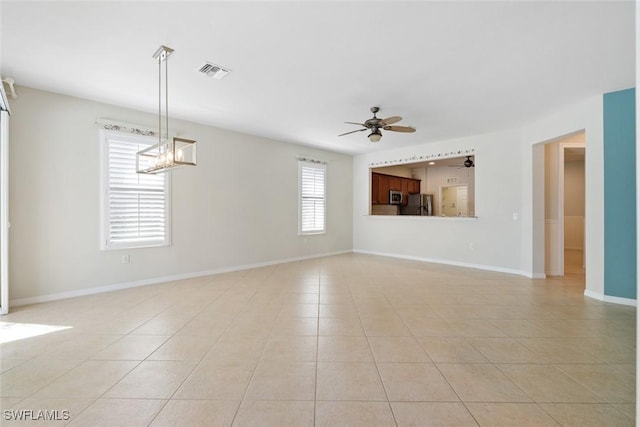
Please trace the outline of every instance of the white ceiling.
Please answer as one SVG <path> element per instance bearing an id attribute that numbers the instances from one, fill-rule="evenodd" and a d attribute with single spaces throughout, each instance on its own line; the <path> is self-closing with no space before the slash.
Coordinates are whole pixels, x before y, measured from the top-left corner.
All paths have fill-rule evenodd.
<path id="1" fill-rule="evenodd" d="M 635 86 L 634 2 L 521 2 L 381 2 L 267 2 L 98 2 L 6 1 L 1 2 L 1 76 L 14 78 L 17 84 L 153 112 L 157 112 L 157 64 L 151 56 L 162 43 L 176 49 L 170 60 L 170 116 L 257 135 L 349 153 L 359 153 L 474 135 L 518 126 L 585 97 Z M 358 128 L 343 121 L 361 122 L 370 117 L 369 107 L 381 106 L 380 117 L 399 115 L 405 117 L 399 124 L 417 127 L 415 134 L 385 132 L 380 143 L 370 144 L 364 131 L 342 137 L 336 135 Z M 232 73 L 221 81 L 206 78 L 195 71 L 206 60 L 231 68 Z"/>

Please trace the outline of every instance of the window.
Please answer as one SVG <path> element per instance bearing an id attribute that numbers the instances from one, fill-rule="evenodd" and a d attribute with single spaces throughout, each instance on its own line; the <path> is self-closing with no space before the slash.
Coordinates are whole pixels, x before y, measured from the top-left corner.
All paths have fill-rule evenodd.
<path id="1" fill-rule="evenodd" d="M 102 131 L 102 249 L 112 249 L 168 245 L 170 241 L 169 231 L 170 174 L 149 175 L 136 173 L 136 152 L 157 142 L 156 138 L 118 132 Z"/>
<path id="2" fill-rule="evenodd" d="M 325 218 L 326 206 L 326 164 L 307 161 L 299 161 L 299 168 L 300 206 L 299 208 L 299 234 L 320 234 L 326 231 L 326 222 Z"/>

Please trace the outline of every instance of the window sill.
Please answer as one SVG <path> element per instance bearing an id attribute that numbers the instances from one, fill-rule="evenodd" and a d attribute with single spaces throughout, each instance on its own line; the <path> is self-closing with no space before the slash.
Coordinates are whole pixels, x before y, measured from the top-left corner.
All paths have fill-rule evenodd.
<path id="1" fill-rule="evenodd" d="M 135 249 L 155 248 L 160 247 L 166 247 L 171 246 L 171 243 L 167 243 L 163 242 L 164 243 L 149 243 L 131 244 L 117 245 L 119 244 L 114 245 L 106 246 L 101 247 L 101 250 L 106 251 L 126 250 Z"/>
<path id="2" fill-rule="evenodd" d="M 320 231 L 316 232 L 309 232 L 299 233 L 299 236 L 308 236 L 319 235 L 326 234 L 326 231 Z"/>

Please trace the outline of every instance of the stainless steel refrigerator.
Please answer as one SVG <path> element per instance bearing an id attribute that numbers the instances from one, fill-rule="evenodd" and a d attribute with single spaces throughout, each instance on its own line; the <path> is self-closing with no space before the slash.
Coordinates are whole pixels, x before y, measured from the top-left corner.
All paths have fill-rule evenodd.
<path id="1" fill-rule="evenodd" d="M 400 214 L 403 215 L 431 216 L 433 215 L 433 194 L 409 194 L 408 197 L 408 202 L 406 206 L 400 206 Z"/>

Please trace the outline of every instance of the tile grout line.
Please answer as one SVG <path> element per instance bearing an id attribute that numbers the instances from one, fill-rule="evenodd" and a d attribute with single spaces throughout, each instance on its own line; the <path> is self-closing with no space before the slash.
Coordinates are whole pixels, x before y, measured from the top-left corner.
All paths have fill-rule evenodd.
<path id="1" fill-rule="evenodd" d="M 565 287 L 558 290 L 555 283 L 553 290 L 550 283 L 544 289 L 537 287 L 534 289 L 528 285 L 523 291 L 516 289 L 517 292 L 509 292 L 506 286 L 502 286 L 498 283 L 498 288 L 493 294 L 487 286 L 493 286 L 494 284 L 489 279 L 484 280 L 483 287 L 472 290 L 469 295 L 463 294 L 464 289 L 469 288 L 470 284 L 465 282 L 463 288 L 453 288 L 449 290 L 436 282 L 435 287 L 422 290 L 420 279 L 411 286 L 404 285 L 391 276 L 418 278 L 417 275 L 423 273 L 422 270 L 414 270 L 413 275 L 397 276 L 397 272 L 392 273 L 389 271 L 389 263 L 369 264 L 358 257 L 350 256 L 348 262 L 353 264 L 345 265 L 342 271 L 343 264 L 333 263 L 329 259 L 322 261 L 319 276 L 321 277 L 326 268 L 327 272 L 338 272 L 338 277 L 348 277 L 348 280 L 341 281 L 332 289 L 330 280 L 326 288 L 319 285 L 315 331 L 316 331 L 314 409 L 313 409 L 313 422 L 315 424 L 322 422 L 323 418 L 315 418 L 324 412 L 318 412 L 318 365 L 322 313 L 319 313 L 322 300 L 321 290 L 326 289 L 328 293 L 333 289 L 347 291 L 330 297 L 335 297 L 335 300 L 329 299 L 327 301 L 336 303 L 344 302 L 341 298 L 350 297 L 357 314 L 360 327 L 364 332 L 370 354 L 373 356 L 373 344 L 375 343 L 378 349 L 378 340 L 365 332 L 368 332 L 363 328 L 363 315 L 375 315 L 377 307 L 385 308 L 381 304 L 388 303 L 393 311 L 387 314 L 399 316 L 402 323 L 408 330 L 413 340 L 419 340 L 414 332 L 428 331 L 435 337 L 439 332 L 451 337 L 451 334 L 467 334 L 472 332 L 480 332 L 480 334 L 459 337 L 471 346 L 468 350 L 473 351 L 473 348 L 481 354 L 492 356 L 481 365 L 492 365 L 501 375 L 523 392 L 523 396 L 531 400 L 525 404 L 531 406 L 522 406 L 524 411 L 534 411 L 536 407 L 539 412 L 539 416 L 549 416 L 549 421 L 563 420 L 569 413 L 584 414 L 591 411 L 600 418 L 600 424 L 607 420 L 629 419 L 630 404 L 616 404 L 615 402 L 630 399 L 627 385 L 635 361 L 629 363 L 621 363 L 626 361 L 627 352 L 634 350 L 628 338 L 630 328 L 626 325 L 631 312 L 619 310 L 609 313 L 611 311 L 605 303 L 590 303 L 588 306 L 572 294 L 576 292 Z M 152 422 L 158 422 L 160 415 L 169 402 L 174 400 L 178 391 L 198 367 L 203 367 L 203 361 L 209 355 L 213 354 L 216 345 L 220 345 L 218 341 L 236 325 L 234 331 L 254 335 L 254 337 L 267 340 L 260 351 L 251 351 L 252 358 L 259 356 L 253 367 L 253 372 L 246 386 L 242 399 L 233 412 L 233 404 L 229 404 L 226 408 L 230 420 L 233 413 L 232 423 L 241 419 L 237 417 L 240 414 L 240 407 L 247 397 L 252 381 L 257 378 L 257 364 L 262 363 L 266 353 L 266 345 L 272 337 L 279 334 L 280 329 L 274 323 L 270 330 L 263 326 L 268 326 L 260 321 L 272 319 L 273 313 L 280 313 L 286 305 L 292 303 L 284 299 L 287 291 L 296 291 L 304 282 L 305 273 L 310 273 L 309 264 L 292 267 L 284 271 L 285 274 L 278 274 L 278 271 L 264 270 L 264 273 L 258 272 L 258 275 L 235 276 L 219 282 L 221 292 L 226 287 L 225 291 L 214 297 L 209 292 L 202 292 L 200 295 L 211 295 L 211 303 L 231 293 L 236 296 L 229 302 L 233 302 L 233 309 L 229 311 L 231 316 L 223 315 L 225 323 L 230 319 L 231 321 L 210 345 L 204 345 L 204 353 L 180 383 L 169 399 L 154 414 L 152 419 L 150 414 L 145 412 Z M 562 374 L 585 389 L 599 396 L 597 400 L 602 402 L 588 402 L 590 395 L 585 394 L 587 397 L 581 399 L 583 402 L 570 402 L 571 396 L 583 396 L 576 389 L 577 394 L 572 392 L 571 383 L 568 393 L 562 392 L 562 388 L 544 389 L 541 394 L 538 391 L 532 391 L 532 394 L 539 397 L 540 402 L 534 400 L 510 378 L 515 379 L 529 390 L 529 385 L 522 383 L 519 372 L 526 368 L 520 366 L 533 365 L 537 366 L 533 372 L 537 372 L 540 366 L 554 367 L 563 373 Z M 514 402 L 463 402 L 442 372 L 450 372 L 446 364 L 460 364 L 468 366 L 473 371 L 473 362 L 457 362 L 455 357 L 456 348 L 459 350 L 464 347 L 457 347 L 457 342 L 451 342 L 455 346 L 449 349 L 450 345 L 443 347 L 445 357 L 443 358 L 449 362 L 435 363 L 426 348 L 436 350 L 435 356 L 440 355 L 440 346 L 446 344 L 438 339 L 426 340 L 425 345 L 417 343 L 438 370 L 458 398 L 458 402 L 463 404 L 455 410 L 461 413 L 464 411 L 470 414 L 475 421 L 475 418 L 469 409 L 472 407 L 476 410 L 483 405 L 474 406 L 475 403 L 484 403 L 491 408 L 491 404 L 515 404 Z M 484 340 L 484 338 L 490 338 L 496 332 L 486 333 L 485 328 L 472 328 L 472 330 L 457 329 L 465 326 L 456 320 L 462 320 L 470 313 L 473 315 L 477 314 L 479 319 L 487 322 L 498 330 L 504 332 L 505 336 L 527 349 L 527 353 L 535 350 L 544 360 L 532 360 L 531 363 L 526 363 L 530 359 L 520 346 L 513 347 L 514 353 L 511 352 L 512 347 L 504 347 L 505 351 L 500 350 L 504 348 L 498 344 L 495 348 L 491 345 L 486 346 L 485 341 L 490 342 L 490 340 Z M 445 298 L 455 298 L 455 303 L 449 304 L 450 308 L 443 308 L 443 311 L 438 308 L 438 315 L 440 319 L 442 314 L 448 314 L 447 320 L 453 322 L 455 329 L 447 328 L 445 324 L 441 331 L 437 327 L 438 325 L 430 324 L 431 320 L 426 312 L 421 313 L 419 309 L 403 310 L 405 303 L 411 307 L 411 301 L 429 298 L 429 301 L 445 301 Z M 128 295 L 132 295 L 137 305 L 144 312 L 143 315 L 153 312 L 153 304 L 161 304 L 171 296 L 178 297 L 176 286 L 164 287 L 161 291 L 149 292 L 150 296 L 143 292 L 131 294 L 127 292 L 118 293 L 118 299 L 125 302 Z M 520 297 L 529 302 L 530 309 L 523 305 L 522 308 L 517 308 L 518 312 L 522 312 L 522 317 L 510 327 L 509 321 L 516 311 L 511 311 L 496 306 L 496 312 L 489 313 L 492 310 L 488 307 L 477 311 L 475 307 L 469 307 L 469 311 L 465 311 L 465 305 L 467 301 L 475 301 L 473 298 L 483 295 L 483 301 L 494 302 L 495 305 L 509 305 L 505 302 Z M 141 336 L 133 333 L 146 325 L 152 320 L 162 316 L 162 314 L 151 315 L 145 323 L 136 323 L 142 316 L 136 316 L 136 313 L 122 311 L 123 314 L 116 314 L 116 316 L 131 316 L 131 318 L 125 317 L 113 323 L 117 327 L 118 325 L 127 326 L 128 323 L 139 325 L 125 334 L 118 334 L 118 340 L 91 354 L 96 354 L 124 338 L 124 336 Z M 600 387 L 591 378 L 583 377 L 582 371 L 591 372 L 590 366 L 602 365 L 596 370 L 601 374 L 611 373 L 611 381 L 616 381 L 609 393 L 608 387 Z M 373 363 L 376 365 L 378 378 L 384 390 L 388 405 L 377 405 L 380 410 L 388 406 L 395 422 L 402 421 L 405 415 L 404 411 L 411 409 L 411 405 L 405 405 L 400 413 L 396 414 L 390 400 L 380 371 L 378 361 L 373 357 Z M 110 399 L 103 396 L 111 390 L 144 362 L 149 361 L 155 350 L 141 361 L 133 361 L 138 363 L 100 396 L 94 399 L 86 399 L 88 406 L 78 412 L 78 417 L 85 413 L 99 399 Z M 382 318 L 371 325 L 374 329 L 370 329 L 375 334 L 379 330 L 383 336 L 398 333 L 398 328 L 393 327 L 401 324 L 395 324 L 391 318 L 389 324 Z M 101 309 L 98 309 L 97 319 L 92 323 L 83 320 L 87 317 L 83 315 L 81 319 L 73 314 L 73 306 L 65 306 L 64 309 L 70 313 L 65 317 L 71 319 L 70 325 L 76 323 L 72 320 L 75 318 L 84 325 L 91 328 L 101 327 L 98 323 L 102 317 L 108 322 L 109 318 L 101 316 Z M 34 340 L 35 345 L 15 348 L 26 355 L 29 349 L 35 349 L 38 353 L 25 361 L 37 360 L 44 352 L 40 349 L 39 342 L 47 342 Z M 49 382 L 38 390 L 47 387 L 83 364 L 93 360 L 88 357 L 80 361 L 79 364 Z M 33 310 L 32 318 L 34 314 L 38 319 L 46 316 L 48 318 L 55 313 L 51 308 L 45 312 Z M 538 329 L 536 318 L 531 316 L 542 316 L 543 319 L 547 314 L 554 317 Z M 576 364 L 584 367 L 576 367 L 575 369 L 568 366 L 575 363 L 570 363 L 573 354 L 583 353 L 579 360 L 584 362 Z M 256 308 L 264 311 L 254 324 L 248 317 L 251 316 L 252 309 Z M 209 325 L 205 321 L 202 324 L 205 328 L 201 328 L 204 334 L 208 330 L 220 330 L 214 322 Z M 292 318 L 284 321 L 281 325 L 289 330 L 299 318 Z M 601 351 L 609 347 L 611 351 L 620 350 L 620 357 L 608 356 Z M 35 393 L 27 397 L 18 397 L 13 405 L 18 406 L 27 399 L 33 398 Z M 187 310 L 198 305 L 191 306 L 188 301 L 195 301 L 189 293 L 185 302 Z M 83 313 L 87 312 L 88 304 L 80 298 L 80 307 Z M 235 335 L 232 334 L 229 338 L 229 342 L 231 351 L 235 347 Z M 412 397 L 421 397 L 414 394 L 402 396 L 407 403 L 414 402 L 410 400 Z M 587 322 L 596 314 L 599 316 L 593 323 L 585 323 L 580 327 L 579 321 Z M 265 277 L 273 277 L 278 275 L 277 280 L 270 285 L 266 281 Z M 177 331 L 169 335 L 159 348 L 172 338 L 177 336 Z M 195 291 L 199 289 L 206 289 L 198 283 L 189 288 Z M 553 371 L 546 371 L 548 378 L 543 384 L 553 379 Z M 498 395 L 497 398 L 507 400 L 512 399 L 509 394 Z M 170 370 L 158 370 L 159 375 L 170 375 Z M 92 304 L 102 303 L 104 299 L 91 299 Z M 527 330 L 542 337 L 528 337 Z M 304 404 L 306 417 L 309 415 L 309 404 Z M 149 389 L 149 393 L 138 393 L 142 395 L 153 396 L 153 389 Z M 484 392 L 474 396 L 482 401 Z M 573 319 L 581 314 L 589 319 Z M 564 371 L 566 365 L 568 372 L 574 372 L 575 378 Z M 15 383 L 24 388 L 28 383 L 20 382 Z M 484 420 L 484 415 L 478 412 L 478 420 Z M 560 323 L 566 320 L 571 322 L 563 327 Z M 452 317 L 455 313 L 460 313 L 461 319 Z M 593 332 L 584 331 L 593 324 Z M 199 309 L 198 313 L 206 311 L 208 306 Z M 359 305 L 354 302 L 354 296 L 358 296 Z M 158 330 L 163 326 L 161 322 L 153 323 L 158 325 Z M 502 360 L 513 361 L 513 363 L 499 363 Z M 150 403 L 140 403 L 140 405 L 157 406 Z M 158 400 L 153 398 L 142 398 L 138 400 Z M 199 399 L 198 397 L 186 400 L 210 400 L 210 399 Z M 362 400 L 336 400 L 345 401 L 362 402 Z M 408 327 L 411 324 L 417 328 L 415 331 Z M 260 288 L 259 285 L 265 284 L 269 288 Z M 568 348 L 570 351 L 562 354 L 564 348 Z M 243 355 L 248 353 L 234 352 L 233 354 Z M 52 371 L 42 369 L 45 375 Z M 359 396 L 359 394 L 346 394 L 345 396 Z M 384 301 L 376 297 L 383 296 L 387 299 Z M 169 324 L 179 324 L 168 319 Z M 256 345 L 249 346 L 258 350 L 260 349 Z M 281 406 L 286 413 L 288 406 Z M 457 285 L 453 277 L 451 285 Z M 615 335 L 611 339 L 604 339 L 610 335 Z M 103 340 L 96 338 L 95 342 L 99 343 Z M 576 378 L 582 378 L 586 383 L 579 381 Z M 547 404 L 558 404 L 556 408 Z M 197 406 L 206 407 L 206 404 L 198 404 Z M 61 345 L 54 339 L 54 345 Z M 298 401 L 295 397 L 287 400 Z M 413 264 L 401 264 L 401 266 L 409 266 Z M 429 275 L 429 271 L 423 270 L 427 276 Z M 178 331 L 184 330 L 186 323 Z M 148 336 L 155 336 L 156 334 L 143 334 Z M 380 367 L 384 367 L 385 362 L 381 362 Z M 238 288 L 238 284 L 243 284 L 244 287 Z M 405 365 L 412 362 L 399 362 Z M 85 350 L 91 346 L 83 347 L 81 350 Z M 273 377 L 278 381 L 281 376 Z M 264 393 L 263 398 L 270 398 Z M 550 413 L 556 414 L 557 420 Z M 229 286 L 229 283 L 234 282 L 235 285 Z M 585 385 L 587 383 L 591 384 L 591 388 Z M 402 357 L 402 360 L 413 360 Z M 137 404 L 126 403 L 137 407 Z M 548 408 L 550 412 L 545 411 L 544 407 Z M 159 313 L 167 313 L 167 309 Z M 577 346 L 572 351 L 571 346 Z M 592 392 L 592 387 L 598 387 Z M 107 407 L 113 406 L 113 404 L 107 404 Z M 173 410 L 168 412 L 175 415 Z M 293 274 L 286 274 L 287 270 Z M 390 303 L 395 300 L 396 305 Z M 341 325 L 327 325 L 334 327 Z M 554 330 L 554 326 L 561 326 Z M 451 357 L 447 356 L 451 350 Z M 512 371 L 519 375 L 512 375 Z M 509 330 L 511 333 L 504 332 L 505 330 Z M 620 360 L 620 363 L 615 363 L 616 360 Z M 464 394 L 464 390 L 461 388 L 460 391 Z M 518 283 L 511 283 L 511 285 L 517 285 Z M 419 406 L 412 407 L 417 410 Z M 593 338 L 593 343 L 588 338 Z M 373 280 L 375 283 L 367 283 Z M 173 366 L 167 365 L 173 370 Z M 514 359 L 512 355 L 518 356 Z M 470 377 L 472 380 L 476 375 Z M 480 351 L 481 347 L 485 352 Z M 97 409 L 91 412 L 94 414 Z M 546 288 L 550 288 L 548 293 Z M 506 294 L 502 290 L 507 290 Z M 308 339 L 304 343 L 309 343 Z M 300 340 L 295 340 L 301 344 Z M 70 422 L 75 424 L 72 419 Z"/>
<path id="2" fill-rule="evenodd" d="M 250 378 L 246 385 L 242 396 L 235 411 L 231 421 L 229 425 L 231 426 L 234 424 L 240 410 L 244 402 L 249 388 L 252 382 L 256 375 L 257 369 L 261 362 L 268 343 L 270 339 L 273 335 L 273 325 L 270 330 L 269 334 L 263 346 L 257 361 L 256 361 Z M 266 278 L 262 278 L 260 282 L 263 282 L 274 274 L 274 272 L 280 267 L 276 266 L 269 274 Z M 281 301 L 279 313 L 282 311 L 283 306 L 285 302 Z M 255 291 L 251 298 L 252 299 L 255 297 L 256 293 Z M 241 310 L 239 314 L 245 310 Z M 232 327 L 230 323 L 229 328 Z"/>
<path id="3" fill-rule="evenodd" d="M 322 275 L 322 259 L 320 259 L 320 265 L 318 281 L 317 307 L 316 338 L 315 372 L 314 394 L 313 425 L 316 426 L 317 424 L 317 407 L 318 377 L 318 366 L 319 362 L 318 358 L 319 352 L 320 322 L 320 309 L 321 293 L 322 285 L 321 287 Z"/>
<path id="4" fill-rule="evenodd" d="M 204 359 L 215 346 L 224 333 L 224 332 L 218 336 L 218 337 L 209 349 L 194 365 L 177 387 L 171 395 L 162 406 L 154 415 L 147 425 L 150 426 L 169 403 L 175 395 Z M 150 353 L 144 361 L 147 361 L 148 357 L 154 353 L 171 338 L 177 336 L 178 333 L 199 314 L 203 312 L 208 306 L 216 301 L 232 290 L 236 285 L 238 281 L 234 281 L 234 283 L 228 287 L 225 291 L 210 301 L 201 309 L 197 313 L 192 319 L 180 328 L 168 339 L 152 353 Z M 234 316 L 234 320 L 242 312 L 240 311 Z M 225 331 L 230 327 L 231 323 L 225 330 Z M 117 383 L 110 387 L 113 388 Z"/>
<path id="5" fill-rule="evenodd" d="M 397 418 L 392 406 L 391 401 L 388 394 L 387 388 L 386 388 L 375 357 L 367 331 L 362 320 L 360 309 L 353 296 L 353 292 L 350 285 L 349 288 L 350 294 L 356 308 L 358 314 L 358 318 L 366 339 L 367 343 L 376 371 L 381 386 L 384 392 L 386 398 L 386 402 L 391 413 L 394 422 L 397 427 L 399 426 Z"/>
<path id="6" fill-rule="evenodd" d="M 173 398 L 180 388 L 200 364 L 206 355 L 216 344 L 222 335 L 220 335 L 215 341 L 211 347 L 194 365 L 170 396 L 154 415 L 149 422 L 148 427 L 154 422 L 157 417 Z M 163 345 L 172 338 L 176 336 L 179 332 L 199 314 L 203 312 L 206 308 L 231 290 L 236 285 L 234 283 L 218 296 L 207 302 L 207 304 L 194 315 L 189 322 L 187 322 L 177 330 L 166 340 L 145 358 L 144 362 Z M 109 390 L 114 387 L 128 375 L 134 370 L 132 370 L 119 381 L 112 386 Z M 181 361 L 185 363 L 185 360 Z"/>

